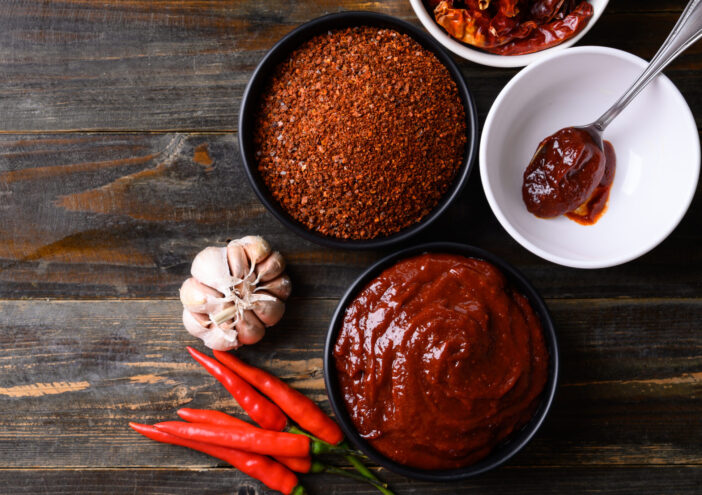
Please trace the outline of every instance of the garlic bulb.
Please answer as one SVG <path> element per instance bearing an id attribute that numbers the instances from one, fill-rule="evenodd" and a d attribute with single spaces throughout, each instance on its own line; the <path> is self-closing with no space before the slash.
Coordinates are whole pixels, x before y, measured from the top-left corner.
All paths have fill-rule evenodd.
<path id="1" fill-rule="evenodd" d="M 218 350 L 228 350 L 256 343 L 265 335 L 265 327 L 272 326 L 282 318 L 285 308 L 284 301 L 291 292 L 290 278 L 284 273 L 285 263 L 279 252 L 272 252 L 269 243 L 259 236 L 247 236 L 241 239 L 230 241 L 226 247 L 207 247 L 197 254 L 191 266 L 191 277 L 184 282 L 180 289 L 180 298 L 184 308 L 183 323 L 190 334 L 203 340 L 206 346 Z"/>

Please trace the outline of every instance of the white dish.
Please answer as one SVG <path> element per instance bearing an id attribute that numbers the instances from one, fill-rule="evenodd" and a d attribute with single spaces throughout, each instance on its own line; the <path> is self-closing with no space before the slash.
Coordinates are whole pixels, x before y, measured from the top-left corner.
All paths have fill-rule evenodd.
<path id="1" fill-rule="evenodd" d="M 540 60 L 549 55 L 564 48 L 571 46 L 584 36 L 598 20 L 605 8 L 609 0 L 589 0 L 593 7 L 593 15 L 585 28 L 574 37 L 556 46 L 531 54 L 512 56 L 497 55 L 488 53 L 460 42 L 448 35 L 445 30 L 436 23 L 432 15 L 425 7 L 422 0 L 410 0 L 411 6 L 422 24 L 436 40 L 453 53 L 463 58 L 482 65 L 497 67 L 523 67 L 535 61 Z"/>
<path id="2" fill-rule="evenodd" d="M 687 211 L 696 189 L 700 167 L 700 141 L 693 116 L 681 93 L 666 76 L 658 76 L 606 129 L 605 138 L 613 144 L 617 157 L 617 166 L 607 209 L 595 225 L 584 226 L 565 218 L 539 219 L 527 211 L 521 196 L 523 174 L 539 142 L 547 136 L 564 127 L 591 123 L 616 101 L 633 82 L 647 64 L 645 60 L 623 51 L 602 47 L 579 47 L 563 51 L 529 66 L 516 75 L 499 94 L 488 115 L 483 129 L 479 154 L 481 179 L 489 204 L 501 224 L 516 241 L 535 254 L 555 263 L 577 268 L 599 268 L 617 265 L 634 259 L 654 248 L 672 232 Z"/>

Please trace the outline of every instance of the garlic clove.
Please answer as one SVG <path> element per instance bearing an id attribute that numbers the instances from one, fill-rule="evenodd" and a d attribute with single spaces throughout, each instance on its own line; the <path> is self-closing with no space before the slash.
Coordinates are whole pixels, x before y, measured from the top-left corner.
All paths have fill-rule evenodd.
<path id="1" fill-rule="evenodd" d="M 266 240 L 259 236 L 247 236 L 230 242 L 236 243 L 244 248 L 251 264 L 254 265 L 264 260 L 270 253 L 271 249 L 269 244 Z"/>
<path id="2" fill-rule="evenodd" d="M 191 278 L 186 279 L 179 290 L 180 300 L 185 307 L 199 307 L 205 305 L 207 301 L 206 295 L 200 289 L 199 284 L 195 278 L 191 277 Z"/>
<path id="3" fill-rule="evenodd" d="M 214 289 L 201 283 L 193 277 L 186 280 L 180 288 L 180 299 L 184 307 L 193 312 L 205 313 L 210 314 L 221 311 L 228 305 L 222 299 L 222 294 Z"/>
<path id="4" fill-rule="evenodd" d="M 236 327 L 240 343 L 244 345 L 250 345 L 256 343 L 262 339 L 265 334 L 265 328 L 263 324 L 255 314 L 251 311 L 244 311 L 242 319 L 236 324 Z"/>
<path id="5" fill-rule="evenodd" d="M 202 338 L 204 344 L 211 349 L 225 351 L 238 348 L 241 344 L 237 338 L 238 334 L 236 330 L 233 329 L 227 332 L 217 327 L 215 327 L 212 332 L 205 334 Z"/>
<path id="6" fill-rule="evenodd" d="M 186 329 L 193 336 L 201 339 L 206 346 L 212 349 L 221 350 L 228 350 L 236 348 L 240 346 L 237 336 L 237 331 L 230 326 L 229 328 L 221 328 L 212 324 L 206 315 L 201 313 L 194 313 L 185 309 L 183 313 L 183 322 Z"/>
<path id="7" fill-rule="evenodd" d="M 229 332 L 235 328 L 235 323 L 233 319 L 229 319 L 218 325 L 216 326 L 218 327 L 226 333 Z"/>
<path id="8" fill-rule="evenodd" d="M 227 256 L 227 251 L 225 247 L 207 247 L 198 253 L 193 261 L 191 268 L 191 274 L 200 282 L 217 290 L 225 296 L 229 296 L 233 288 L 239 281 L 231 276 Z"/>
<path id="9" fill-rule="evenodd" d="M 183 324 L 188 332 L 195 337 L 200 338 L 205 334 L 211 330 L 208 327 L 209 319 L 206 315 L 195 313 L 193 313 L 187 309 L 184 309 L 183 314 Z"/>
<path id="10" fill-rule="evenodd" d="M 232 276 L 242 280 L 247 277 L 250 271 L 250 267 L 246 252 L 243 246 L 230 242 L 226 248 L 227 257 L 230 271 Z"/>
<path id="11" fill-rule="evenodd" d="M 273 295 L 284 301 L 289 297 L 292 289 L 291 279 L 286 273 L 264 284 L 259 286 L 255 290 L 256 292 L 263 291 Z"/>
<path id="12" fill-rule="evenodd" d="M 262 262 L 255 267 L 255 269 L 257 276 L 257 280 L 264 282 L 271 280 L 279 276 L 285 268 L 285 262 L 282 256 L 279 252 L 274 252 Z"/>
<path id="13" fill-rule="evenodd" d="M 257 294 L 252 298 L 253 302 L 252 308 L 256 315 L 266 327 L 276 324 L 282 317 L 285 310 L 285 303 L 276 297 L 266 294 Z"/>

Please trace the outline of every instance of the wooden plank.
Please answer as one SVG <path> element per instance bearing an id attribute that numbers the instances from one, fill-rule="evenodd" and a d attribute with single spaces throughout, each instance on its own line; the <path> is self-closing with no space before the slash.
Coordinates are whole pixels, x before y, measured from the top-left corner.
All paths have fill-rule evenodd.
<path id="1" fill-rule="evenodd" d="M 309 297 L 339 297 L 364 268 L 394 249 L 360 252 L 332 250 L 304 241 L 283 227 L 255 197 L 240 166 L 236 134 L 140 134 L 0 135 L 0 298 L 94 298 L 98 297 L 175 298 L 181 282 L 187 277 L 192 257 L 206 245 L 253 233 L 262 234 L 287 257 L 295 286 L 294 295 Z M 489 250 L 520 267 L 545 296 L 562 298 L 658 296 L 697 297 L 701 295 L 702 254 L 700 250 L 702 209 L 693 207 L 668 240 L 641 259 L 613 269 L 580 272 L 546 262 L 526 252 L 502 230 L 486 203 L 476 168 L 462 197 L 432 228 L 407 244 L 438 240 L 466 242 Z"/>
<path id="2" fill-rule="evenodd" d="M 364 2 L 356 0 L 302 2 L 242 0 L 238 2 L 131 0 L 127 2 L 100 2 L 93 0 L 41 2 L 20 0 L 0 5 L 0 131 L 141 130 L 181 131 L 196 130 L 235 130 L 240 100 L 251 72 L 266 51 L 286 33 L 307 20 L 335 11 L 367 9 L 386 13 L 419 24 L 407 0 Z M 624 49 L 650 59 L 676 20 L 682 4 L 673 0 L 637 2 L 612 3 L 582 44 L 602 44 Z M 483 116 L 499 91 L 517 70 L 494 69 L 462 61 L 461 65 Z M 689 71 L 702 67 L 702 45 L 693 46 L 667 71 L 692 103 L 695 115 L 702 115 L 698 76 L 690 76 Z"/>
<path id="3" fill-rule="evenodd" d="M 285 318 L 258 347 L 241 351 L 246 360 L 271 369 L 328 408 L 323 388 L 321 352 L 325 330 L 339 295 L 363 268 L 389 251 L 351 252 L 328 250 L 303 241 L 283 229 L 256 200 L 240 170 L 235 130 L 240 96 L 253 67 L 275 41 L 300 23 L 331 11 L 357 9 L 382 11 L 417 23 L 407 1 L 361 2 L 354 0 L 281 1 L 130 0 L 122 2 L 17 0 L 0 4 L 0 131 L 38 133 L 0 136 L 0 299 L 0 327 L 0 493 L 271 494 L 256 482 L 203 455 L 147 441 L 125 427 L 128 420 L 152 422 L 173 417 L 177 406 L 211 407 L 242 413 L 219 385 L 188 358 L 183 345 L 198 343 L 182 329 L 176 295 L 193 255 L 205 245 L 250 232 L 265 234 L 288 258 L 296 289 Z M 699 493 L 701 484 L 702 342 L 698 326 L 702 319 L 700 211 L 694 207 L 667 241 L 640 260 L 609 270 L 577 271 L 549 264 L 525 252 L 501 230 L 485 202 L 476 171 L 460 201 L 429 231 L 415 241 L 456 240 L 482 246 L 518 265 L 549 300 L 561 342 L 563 376 L 553 411 L 543 430 L 524 452 L 496 472 L 459 484 L 422 484 L 382 471 L 398 493 L 607 494 Z M 582 43 L 614 46 L 650 59 L 685 3 L 678 0 L 619 0 L 610 4 L 604 17 Z M 682 91 L 702 127 L 702 44 L 689 49 L 667 72 Z M 476 97 L 481 119 L 514 71 L 460 63 Z M 361 485 L 325 476 L 302 477 L 312 494 L 376 493 Z M 45 134 L 78 130 L 144 131 L 148 134 Z M 226 132 L 198 135 L 197 130 Z"/>
<path id="4" fill-rule="evenodd" d="M 225 390 L 187 355 L 184 345 L 203 347 L 182 328 L 178 301 L 116 300 L 108 301 L 0 301 L 0 466 L 15 468 L 200 467 L 204 460 L 194 453 L 163 446 L 139 437 L 126 426 L 129 420 L 150 423 L 174 418 L 177 407 L 215 408 L 238 414 L 242 413 Z M 658 465 L 676 464 L 702 465 L 699 440 L 702 436 L 702 331 L 702 299 L 622 301 L 604 300 L 549 300 L 561 346 L 562 378 L 553 410 L 544 428 L 523 453 L 510 462 L 511 466 Z M 329 299 L 292 299 L 281 324 L 269 330 L 264 342 L 239 351 L 245 360 L 268 369 L 306 393 L 328 410 L 322 372 L 322 350 L 326 329 L 337 301 Z"/>
<path id="5" fill-rule="evenodd" d="M 382 471 L 381 475 L 387 478 L 395 492 L 402 495 L 471 493 L 477 495 L 499 493 L 503 495 L 556 495 L 581 493 L 615 495 L 631 494 L 648 495 L 689 495 L 698 494 L 702 478 L 701 467 L 559 468 L 537 468 L 523 469 L 507 466 L 469 481 L 442 484 L 411 481 Z M 99 469 L 83 471 L 34 469 L 30 470 L 0 470 L 0 483 L 7 494 L 34 494 L 48 491 L 55 495 L 83 495 L 107 492 L 116 495 L 148 494 L 153 495 L 183 495 L 195 493 L 202 495 L 220 495 L 224 493 L 235 495 L 258 495 L 275 493 L 230 468 L 202 468 L 191 470 L 133 469 Z M 310 495 L 343 494 L 371 495 L 379 493 L 360 483 L 326 475 L 306 475 L 301 478 Z"/>

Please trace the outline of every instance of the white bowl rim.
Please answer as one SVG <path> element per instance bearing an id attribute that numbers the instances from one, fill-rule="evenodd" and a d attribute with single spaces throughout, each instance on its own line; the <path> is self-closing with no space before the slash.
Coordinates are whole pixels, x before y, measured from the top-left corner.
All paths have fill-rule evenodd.
<path id="1" fill-rule="evenodd" d="M 600 0 L 601 8 L 594 10 L 593 16 L 582 31 L 572 38 L 556 46 L 530 54 L 509 56 L 492 54 L 473 48 L 450 37 L 437 23 L 424 6 L 423 0 L 410 0 L 410 4 L 421 23 L 438 42 L 456 55 L 481 65 L 505 68 L 523 67 L 541 59 L 553 53 L 571 46 L 579 41 L 594 25 L 607 7 L 609 0 Z"/>
<path id="2" fill-rule="evenodd" d="M 698 139 L 691 143 L 692 162 L 696 164 L 695 177 L 684 201 L 684 208 L 681 208 L 677 217 L 670 225 L 668 229 L 662 231 L 647 244 L 627 254 L 594 260 L 571 259 L 548 252 L 529 241 L 518 232 L 507 219 L 494 196 L 487 172 L 486 157 L 486 137 L 492 127 L 496 111 L 507 94 L 521 79 L 534 70 L 538 70 L 542 64 L 558 58 L 576 56 L 581 53 L 612 56 L 635 63 L 643 69 L 649 62 L 628 52 L 612 48 L 599 46 L 582 46 L 567 49 L 526 67 L 511 79 L 498 95 L 491 107 L 482 129 L 479 156 L 479 169 L 484 192 L 493 213 L 506 231 L 525 248 L 534 254 L 554 263 L 574 268 L 595 269 L 616 266 L 640 257 L 655 248 L 673 232 L 687 212 L 696 192 L 700 173 L 700 143 Z M 657 76 L 673 90 L 672 94 L 683 102 L 686 113 L 679 118 L 685 119 L 696 129 L 697 127 L 692 112 L 680 91 L 666 75 L 662 74 Z"/>

